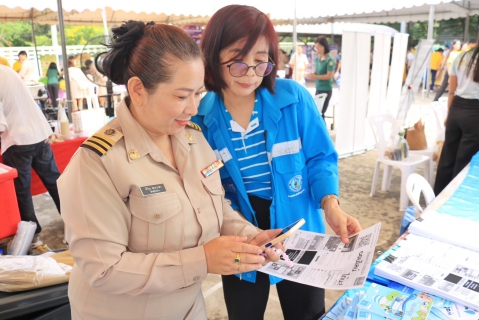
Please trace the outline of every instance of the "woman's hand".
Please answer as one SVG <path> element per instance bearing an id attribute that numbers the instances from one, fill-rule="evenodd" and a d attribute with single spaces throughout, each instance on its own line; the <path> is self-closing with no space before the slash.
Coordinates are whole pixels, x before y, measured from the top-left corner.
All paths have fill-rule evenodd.
<path id="1" fill-rule="evenodd" d="M 349 244 L 349 236 L 359 232 L 362 230 L 358 221 L 354 218 L 346 213 L 340 208 L 338 203 L 336 199 L 332 199 L 324 203 L 325 218 L 327 222 L 334 232 L 341 237 L 342 242 Z"/>
<path id="2" fill-rule="evenodd" d="M 252 271 L 261 268 L 266 259 L 261 255 L 262 251 L 260 247 L 255 245 L 245 243 L 248 237 L 230 236 L 221 236 L 214 239 L 204 245 L 204 249 L 207 263 L 207 272 L 222 275 L 228 275 Z M 239 252 L 239 262 L 235 261 Z"/>
<path id="3" fill-rule="evenodd" d="M 281 229 L 274 229 L 272 230 L 267 230 L 263 231 L 257 235 L 249 244 L 260 246 L 270 241 L 276 237 L 281 233 Z M 271 261 L 275 262 L 279 260 L 280 256 L 274 251 L 270 248 L 267 248 L 264 252 L 265 260 L 263 264 L 264 265 Z M 280 242 L 276 244 L 275 243 L 274 247 L 281 250 L 285 251 L 283 244 L 283 242 Z"/>

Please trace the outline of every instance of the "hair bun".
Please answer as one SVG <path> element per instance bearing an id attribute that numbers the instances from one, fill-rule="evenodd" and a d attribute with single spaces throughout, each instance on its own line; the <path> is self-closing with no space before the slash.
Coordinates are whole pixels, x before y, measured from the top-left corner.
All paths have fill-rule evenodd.
<path id="1" fill-rule="evenodd" d="M 115 48 L 129 46 L 135 43 L 144 33 L 144 28 L 149 25 L 154 25 L 154 22 L 150 22 L 146 24 L 142 21 L 129 20 L 121 25 L 121 26 L 116 28 L 112 28 L 113 38 L 113 43 L 109 45 L 111 48 Z"/>
<path id="2" fill-rule="evenodd" d="M 146 24 L 142 21 L 129 20 L 129 21 L 123 23 L 120 27 L 112 28 L 113 37 L 113 41 L 107 46 L 110 50 L 103 62 L 103 69 L 108 77 L 117 84 L 126 84 L 127 79 L 124 79 L 122 70 L 127 64 L 131 49 L 132 49 L 137 41 L 142 38 L 146 26 L 154 25 L 154 22 L 150 22 Z"/>

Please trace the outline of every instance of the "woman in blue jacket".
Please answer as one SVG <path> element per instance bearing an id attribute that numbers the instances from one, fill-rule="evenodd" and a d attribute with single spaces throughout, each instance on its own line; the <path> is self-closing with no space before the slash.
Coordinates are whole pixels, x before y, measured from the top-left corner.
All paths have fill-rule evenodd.
<path id="1" fill-rule="evenodd" d="M 320 208 L 324 209 L 326 219 L 334 231 L 347 243 L 349 235 L 361 231 L 358 221 L 339 209 L 339 193 L 337 163 L 337 154 L 310 93 L 294 81 L 276 79 L 275 63 L 278 57 L 278 39 L 271 21 L 265 14 L 251 6 L 229 5 L 214 14 L 203 33 L 201 46 L 205 59 L 205 86 L 210 92 L 201 100 L 198 114 L 193 120 L 201 126 L 205 136 L 216 153 L 225 165 L 220 172 L 226 196 L 244 217 L 262 229 L 279 228 L 286 226 L 301 218 L 307 220 L 302 229 L 325 233 L 325 227 Z M 277 283 L 278 294 L 285 319 L 318 319 L 324 312 L 324 290 L 254 272 L 241 275 L 243 279 L 233 276 L 223 276 L 223 287 L 229 319 L 263 319 L 271 284 Z"/>

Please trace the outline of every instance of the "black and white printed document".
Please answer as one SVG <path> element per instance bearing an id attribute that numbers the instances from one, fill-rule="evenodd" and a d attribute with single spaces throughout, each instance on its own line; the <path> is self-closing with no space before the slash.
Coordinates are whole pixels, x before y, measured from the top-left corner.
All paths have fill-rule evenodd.
<path id="1" fill-rule="evenodd" d="M 380 230 L 381 222 L 350 237 L 350 244 L 344 244 L 339 236 L 323 234 L 299 230 L 285 241 L 286 253 L 294 265 L 290 268 L 283 259 L 276 262 L 270 262 L 263 267 L 259 271 L 291 281 L 322 288 L 329 289 L 343 290 L 353 288 L 361 288 L 366 280 L 373 258 Z"/>

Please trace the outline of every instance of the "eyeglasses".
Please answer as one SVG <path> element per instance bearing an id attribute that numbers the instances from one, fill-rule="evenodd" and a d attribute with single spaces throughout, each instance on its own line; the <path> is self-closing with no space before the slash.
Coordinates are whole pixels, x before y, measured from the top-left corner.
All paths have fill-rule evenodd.
<path id="1" fill-rule="evenodd" d="M 229 73 L 234 77 L 240 77 L 245 76 L 251 67 L 255 72 L 256 76 L 263 77 L 268 76 L 272 71 L 275 66 L 276 65 L 272 62 L 267 61 L 269 62 L 262 62 L 258 64 L 255 66 L 250 66 L 245 63 L 241 62 L 235 62 L 225 66 L 229 69 Z"/>

